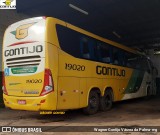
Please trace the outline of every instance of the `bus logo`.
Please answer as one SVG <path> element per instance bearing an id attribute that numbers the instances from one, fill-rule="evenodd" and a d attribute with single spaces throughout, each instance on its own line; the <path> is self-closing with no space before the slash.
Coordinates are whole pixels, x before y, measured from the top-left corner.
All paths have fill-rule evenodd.
<path id="1" fill-rule="evenodd" d="M 10 6 L 12 1 L 14 0 L 5 0 L 7 1 L 3 2 L 4 3 L 8 6 Z"/>
<path id="2" fill-rule="evenodd" d="M 0 0 L 0 9 L 16 9 L 16 0 Z"/>
<path id="3" fill-rule="evenodd" d="M 20 26 L 15 30 L 17 31 L 12 31 L 11 34 L 15 35 L 15 36 L 18 40 L 23 39 L 28 36 L 28 30 L 31 26 L 35 24 L 36 22 L 32 23 L 26 24 Z"/>

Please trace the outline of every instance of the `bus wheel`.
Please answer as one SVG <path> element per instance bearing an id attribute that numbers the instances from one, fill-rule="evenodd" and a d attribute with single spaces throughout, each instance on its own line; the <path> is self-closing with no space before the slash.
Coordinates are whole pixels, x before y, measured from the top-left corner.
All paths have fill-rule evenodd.
<path id="1" fill-rule="evenodd" d="M 99 107 L 99 96 L 97 92 L 95 91 L 91 91 L 89 95 L 88 104 L 89 105 L 85 108 L 83 110 L 84 113 L 89 115 L 94 114 L 98 111 Z"/>
<path id="2" fill-rule="evenodd" d="M 112 106 L 113 100 L 112 91 L 111 90 L 107 90 L 104 95 L 105 96 L 101 97 L 100 104 L 100 110 L 105 111 L 110 110 Z"/>

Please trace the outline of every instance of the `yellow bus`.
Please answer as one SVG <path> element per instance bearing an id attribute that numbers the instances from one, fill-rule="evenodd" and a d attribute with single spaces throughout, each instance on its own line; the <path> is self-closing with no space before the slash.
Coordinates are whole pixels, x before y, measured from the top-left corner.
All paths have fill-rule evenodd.
<path id="1" fill-rule="evenodd" d="M 9 26 L 6 30 L 4 35 L 3 46 L 3 98 L 5 106 L 12 109 L 37 111 L 42 110 L 65 110 L 82 108 L 86 114 L 95 114 L 99 109 L 103 111 L 109 110 L 112 106 L 113 102 L 145 96 L 152 95 L 156 93 L 152 86 L 152 66 L 150 60 L 146 57 L 127 47 L 96 35 L 58 19 L 50 17 L 38 17 L 20 21 Z"/>

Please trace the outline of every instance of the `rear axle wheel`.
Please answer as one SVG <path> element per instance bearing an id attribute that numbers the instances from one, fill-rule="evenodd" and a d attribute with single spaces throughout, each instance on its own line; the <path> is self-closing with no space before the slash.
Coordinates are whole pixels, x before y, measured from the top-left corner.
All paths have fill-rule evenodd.
<path id="1" fill-rule="evenodd" d="M 98 111 L 99 107 L 99 96 L 97 92 L 95 91 L 91 91 L 89 95 L 88 104 L 88 106 L 87 107 L 83 109 L 84 113 L 89 115 L 94 114 Z"/>

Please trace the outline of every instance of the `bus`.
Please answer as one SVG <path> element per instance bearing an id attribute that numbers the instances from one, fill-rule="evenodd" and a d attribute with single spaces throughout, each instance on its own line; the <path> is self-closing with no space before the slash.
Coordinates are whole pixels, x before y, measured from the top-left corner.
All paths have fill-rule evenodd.
<path id="1" fill-rule="evenodd" d="M 78 109 L 83 108 L 83 111 L 87 114 L 93 114 L 100 110 L 105 111 L 111 109 L 113 102 L 135 98 L 151 95 L 153 95 L 157 92 L 152 88 L 152 68 L 149 60 L 146 56 L 139 53 L 137 51 L 112 41 L 101 37 L 63 21 L 52 17 L 36 17 L 34 18 L 27 19 L 14 23 L 8 27 L 5 32 L 3 42 L 3 50 L 2 54 L 3 60 L 3 84 L 2 88 L 3 92 L 3 98 L 5 106 L 12 109 L 36 111 L 47 110 L 56 111 Z"/>

